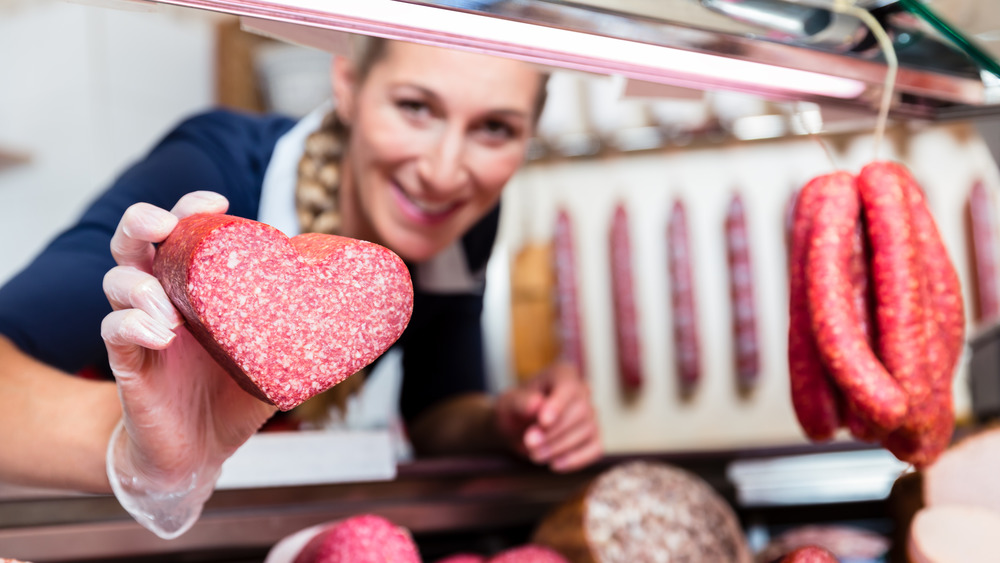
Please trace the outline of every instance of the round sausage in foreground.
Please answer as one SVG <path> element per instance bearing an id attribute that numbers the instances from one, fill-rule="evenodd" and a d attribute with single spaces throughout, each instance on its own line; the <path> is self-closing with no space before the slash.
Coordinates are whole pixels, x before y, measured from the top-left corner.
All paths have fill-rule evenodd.
<path id="1" fill-rule="evenodd" d="M 736 516 L 730 505 L 703 479 L 685 470 L 666 464 L 636 461 L 619 465 L 601 474 L 576 498 L 562 505 L 545 518 L 535 533 L 533 542 L 553 548 L 573 563 L 653 563 L 659 561 L 697 561 L 701 563 L 750 563 L 752 557 Z"/>
<path id="2" fill-rule="evenodd" d="M 366 514 L 349 518 L 335 523 L 312 539 L 295 559 L 295 563 L 421 563 L 419 552 L 408 531 L 379 516 Z"/>

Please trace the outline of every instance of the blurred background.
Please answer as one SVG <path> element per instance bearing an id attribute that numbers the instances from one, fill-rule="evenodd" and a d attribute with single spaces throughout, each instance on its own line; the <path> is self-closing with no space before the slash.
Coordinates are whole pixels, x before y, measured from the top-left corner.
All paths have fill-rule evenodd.
<path id="1" fill-rule="evenodd" d="M 488 273 L 486 331 L 491 385 L 499 390 L 563 354 L 577 354 L 591 384 L 609 454 L 620 455 L 762 450 L 806 445 L 789 400 L 787 364 L 787 218 L 796 190 L 812 177 L 838 167 L 856 170 L 873 158 L 874 111 L 804 102 L 774 101 L 745 94 L 648 86 L 614 77 L 554 69 L 549 84 L 549 99 L 525 165 L 504 193 L 501 228 Z M 0 284 L 19 270 L 124 170 L 183 118 L 214 106 L 301 117 L 329 98 L 330 53 L 248 32 L 235 17 L 163 5 L 123 1 L 0 0 Z M 1000 117 L 986 115 L 942 122 L 890 120 L 882 157 L 904 161 L 921 182 L 962 279 L 972 335 L 992 329 L 997 319 L 978 309 L 982 294 L 1000 291 L 977 283 L 968 215 L 969 195 L 977 184 L 986 191 L 991 213 L 999 213 Z M 742 490 L 747 527 L 753 532 L 752 507 L 782 505 L 781 494 L 801 495 L 788 504 L 882 501 L 902 467 L 880 457 L 866 466 L 867 483 L 844 484 L 844 468 L 818 470 L 827 481 L 788 484 L 797 473 L 731 471 L 721 487 L 731 494 Z M 616 209 L 623 209 L 630 242 L 642 389 L 628 394 L 620 387 L 611 276 L 610 235 Z M 1000 10 L 993 1 L 935 0 L 931 4 L 995 56 L 1000 55 Z M 679 374 L 693 364 L 675 345 L 676 310 L 670 248 L 685 240 L 691 308 L 682 319 L 698 336 L 693 353 L 699 377 L 697 387 L 685 389 Z M 745 25 L 687 0 L 607 2 L 584 3 L 647 16 L 687 19 L 717 29 L 745 32 Z M 1000 389 L 975 396 L 967 356 L 954 382 L 960 422 L 1000 415 Z M 746 300 L 733 303 L 733 261 L 726 243 L 736 214 L 749 260 L 742 274 Z M 391 419 L 392 396 L 372 399 L 359 425 L 377 428 Z M 737 318 L 754 320 L 752 343 L 745 345 L 734 330 Z M 726 472 L 714 459 L 696 458 L 710 476 Z M 836 519 L 843 514 L 798 512 L 785 518 Z M 394 393 L 391 372 L 374 393 Z M 739 364 L 749 349 L 756 361 L 748 373 Z M 532 504 L 533 515 L 554 498 Z M 685 226 L 676 232 L 678 212 Z M 511 484 L 514 496 L 526 489 Z"/>

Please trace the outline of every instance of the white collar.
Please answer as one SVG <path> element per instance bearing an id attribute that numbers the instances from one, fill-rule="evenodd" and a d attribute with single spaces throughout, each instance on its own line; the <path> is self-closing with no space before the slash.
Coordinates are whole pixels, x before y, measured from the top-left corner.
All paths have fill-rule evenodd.
<path id="1" fill-rule="evenodd" d="M 290 237 L 300 234 L 300 226 L 296 210 L 295 193 L 299 163 L 305 151 L 305 142 L 308 136 L 319 128 L 324 117 L 334 106 L 331 101 L 322 105 L 303 118 L 277 141 L 263 179 L 258 215 L 258 220 L 275 227 Z"/>

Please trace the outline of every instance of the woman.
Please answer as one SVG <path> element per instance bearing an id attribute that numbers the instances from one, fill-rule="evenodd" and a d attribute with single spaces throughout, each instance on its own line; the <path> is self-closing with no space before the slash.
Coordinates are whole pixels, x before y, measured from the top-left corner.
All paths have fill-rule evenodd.
<path id="1" fill-rule="evenodd" d="M 402 338 L 404 382 L 400 407 L 416 450 L 423 453 L 465 452 L 506 447 L 561 472 L 580 468 L 601 456 L 601 443 L 588 389 L 571 366 L 558 365 L 493 400 L 485 392 L 479 315 L 482 307 L 482 273 L 494 237 L 501 190 L 520 165 L 543 99 L 544 77 L 525 63 L 418 45 L 373 41 L 352 61 L 336 58 L 332 75 L 337 108 L 300 121 L 215 112 L 187 120 L 128 171 L 30 265 L 0 291 L 0 424 L 17 429 L 0 450 L 0 480 L 91 491 L 112 491 L 137 520 L 167 538 L 189 528 L 212 492 L 221 464 L 274 414 L 274 409 L 243 392 L 196 344 L 150 271 L 153 245 L 168 236 L 180 217 L 199 212 L 236 214 L 271 223 L 291 235 L 301 230 L 330 232 L 383 244 L 400 255 L 411 268 L 415 288 L 414 315 Z M 117 384 L 68 375 L 96 366 L 109 368 Z"/>

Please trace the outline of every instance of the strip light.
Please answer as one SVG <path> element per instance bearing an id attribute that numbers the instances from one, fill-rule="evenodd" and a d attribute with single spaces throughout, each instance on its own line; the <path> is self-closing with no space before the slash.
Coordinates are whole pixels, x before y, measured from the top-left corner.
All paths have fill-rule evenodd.
<path id="1" fill-rule="evenodd" d="M 605 74 L 620 74 L 630 78 L 700 89 L 727 89 L 786 97 L 804 94 L 850 99 L 858 98 L 868 86 L 857 80 L 669 47 L 468 13 L 389 0 L 156 0 L 161 3 L 181 5 L 276 21 L 417 42 L 511 57 L 542 64 Z"/>

